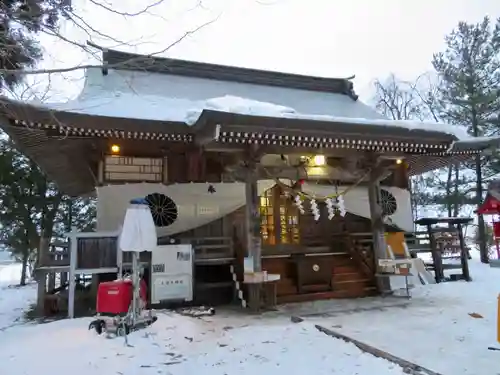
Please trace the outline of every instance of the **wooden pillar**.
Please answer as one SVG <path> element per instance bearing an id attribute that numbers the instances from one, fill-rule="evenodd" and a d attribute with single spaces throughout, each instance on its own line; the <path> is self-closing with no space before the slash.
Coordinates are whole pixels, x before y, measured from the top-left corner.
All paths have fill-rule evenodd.
<path id="1" fill-rule="evenodd" d="M 42 316 L 44 315 L 45 307 L 45 300 L 47 284 L 47 274 L 45 270 L 38 270 L 37 273 L 37 310 L 39 315 Z"/>
<path id="2" fill-rule="evenodd" d="M 260 223 L 258 185 L 258 179 L 256 167 L 256 163 L 252 162 L 248 165 L 245 181 L 245 189 L 246 207 L 245 224 L 247 247 L 247 254 L 253 258 L 253 266 L 254 272 L 259 272 L 262 270 L 261 247 Z M 248 295 L 248 305 L 251 310 L 255 312 L 259 311 L 261 305 L 262 283 L 247 283 Z"/>
<path id="3" fill-rule="evenodd" d="M 47 287 L 48 291 L 51 291 L 55 289 L 56 281 L 56 272 L 50 272 L 48 276 L 48 282 Z"/>
<path id="4" fill-rule="evenodd" d="M 70 249 L 69 258 L 70 265 L 69 272 L 68 300 L 68 318 L 74 318 L 75 308 L 76 277 L 77 257 L 77 231 L 76 227 L 72 227 L 71 231 L 69 234 L 69 251 Z"/>
<path id="5" fill-rule="evenodd" d="M 436 283 L 439 283 L 445 280 L 443 267 L 442 254 L 442 250 L 438 246 L 434 234 L 435 234 L 432 229 L 432 223 L 427 223 L 426 228 L 427 226 L 427 231 L 429 238 L 431 253 L 433 261 L 434 271 Z"/>
<path id="6" fill-rule="evenodd" d="M 247 236 L 247 247 L 248 255 L 253 257 L 254 271 L 259 273 L 262 269 L 261 254 L 260 216 L 259 211 L 258 181 L 255 163 L 254 165 L 249 166 L 246 177 L 245 186 L 246 209 L 245 226 Z"/>
<path id="7" fill-rule="evenodd" d="M 38 252 L 38 257 L 36 274 L 37 284 L 37 309 L 39 314 L 42 315 L 44 314 L 45 298 L 47 290 L 47 274 L 45 270 L 38 268 L 45 266 L 46 263 L 49 240 L 44 237 L 44 234 L 42 230 L 40 237 Z"/>
<path id="8" fill-rule="evenodd" d="M 123 253 L 119 245 L 122 232 L 122 227 L 120 226 L 117 237 L 116 246 L 116 251 L 117 261 L 116 259 L 117 267 L 117 279 L 119 279 L 123 278 Z"/>
<path id="9" fill-rule="evenodd" d="M 368 192 L 372 229 L 375 269 L 376 270 L 380 269 L 379 260 L 388 258 L 387 253 L 387 246 L 385 238 L 385 225 L 383 219 L 383 212 L 380 203 L 380 187 L 379 182 L 380 178 L 384 172 L 384 168 L 376 167 L 370 173 Z M 390 281 L 388 277 L 377 277 L 377 287 L 381 293 L 386 293 L 390 291 Z"/>
<path id="10" fill-rule="evenodd" d="M 462 268 L 462 273 L 464 280 L 468 281 L 472 281 L 472 279 L 470 275 L 468 263 L 468 253 L 466 244 L 464 238 L 462 225 L 458 222 L 457 226 L 460 245 L 460 256 Z"/>
<path id="11" fill-rule="evenodd" d="M 60 280 L 60 284 L 61 286 L 65 284 L 68 280 L 68 272 L 61 272 Z"/>

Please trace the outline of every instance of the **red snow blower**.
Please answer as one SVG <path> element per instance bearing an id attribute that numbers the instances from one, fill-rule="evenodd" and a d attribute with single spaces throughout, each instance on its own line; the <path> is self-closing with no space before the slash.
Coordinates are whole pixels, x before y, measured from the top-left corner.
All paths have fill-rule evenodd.
<path id="1" fill-rule="evenodd" d="M 128 335 L 132 330 L 147 326 L 155 322 L 157 317 L 152 315 L 151 311 L 146 311 L 147 297 L 147 287 L 145 281 L 141 279 L 139 284 L 138 293 L 134 293 L 133 281 L 126 279 L 108 282 L 104 282 L 99 284 L 97 296 L 97 319 L 90 323 L 89 329 L 94 329 L 99 335 L 104 332 L 118 336 Z"/>
<path id="2" fill-rule="evenodd" d="M 143 198 L 137 198 L 130 201 L 130 205 L 126 212 L 123 227 L 119 239 L 119 251 L 130 253 L 132 258 L 132 267 L 131 278 L 125 278 L 99 284 L 97 296 L 97 319 L 90 323 L 89 329 L 94 329 L 99 334 L 105 332 L 119 336 L 125 336 L 131 331 L 151 324 L 157 320 L 150 310 L 146 312 L 147 296 L 147 287 L 145 282 L 142 278 L 138 263 L 140 251 L 151 251 L 157 247 L 157 238 L 155 226 L 147 200 Z M 118 276 L 122 275 L 122 264 L 118 264 L 119 268 Z"/>
<path id="3" fill-rule="evenodd" d="M 145 281 L 141 279 L 137 296 L 134 292 L 133 281 L 126 279 L 108 282 L 104 282 L 99 284 L 97 296 L 97 319 L 90 323 L 89 329 L 94 329 L 99 334 L 105 332 L 111 335 L 121 336 L 128 335 L 132 330 L 147 326 L 155 322 L 157 317 L 152 315 L 151 311 L 146 311 L 147 297 L 147 287 Z"/>

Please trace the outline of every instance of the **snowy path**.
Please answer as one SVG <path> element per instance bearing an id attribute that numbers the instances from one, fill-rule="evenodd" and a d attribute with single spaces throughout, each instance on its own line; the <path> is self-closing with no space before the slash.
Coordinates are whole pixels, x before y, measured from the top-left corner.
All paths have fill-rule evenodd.
<path id="1" fill-rule="evenodd" d="M 133 333 L 130 337 L 131 347 L 125 346 L 122 339 L 108 340 L 86 330 L 90 319 L 68 320 L 39 325 L 24 325 L 16 323 L 35 296 L 35 285 L 24 288 L 5 288 L 9 284 L 16 284 L 19 273 L 18 265 L 0 267 L 0 362 L 4 371 L 10 375 L 36 374 L 41 375 L 70 372 L 74 375 L 87 375 L 90 371 L 97 375 L 119 374 L 124 375 L 168 374 L 177 375 L 189 374 L 199 370 L 208 375 L 271 373 L 276 374 L 302 374 L 312 372 L 319 374 L 403 374 L 402 369 L 388 362 L 363 353 L 353 346 L 319 333 L 312 324 L 318 324 L 347 335 L 395 355 L 446 375 L 500 375 L 500 352 L 487 350 L 487 346 L 500 346 L 496 341 L 497 296 L 500 291 L 500 270 L 471 261 L 472 283 L 458 282 L 421 287 L 414 291 L 414 297 L 409 306 L 358 312 L 349 314 L 338 313 L 328 317 L 307 318 L 303 324 L 292 324 L 287 317 L 247 317 L 240 315 L 223 314 L 197 319 L 159 312 L 159 320 L 149 329 Z M 356 305 L 364 300 L 354 301 L 329 301 L 334 305 Z M 366 300 L 376 307 L 380 299 Z M 471 313 L 481 314 L 482 318 L 472 318 Z M 56 356 L 58 360 L 48 361 Z"/>
<path id="2" fill-rule="evenodd" d="M 497 297 L 500 292 L 500 269 L 481 264 L 476 259 L 470 262 L 471 275 L 474 279 L 472 283 L 454 282 L 420 287 L 414 291 L 414 297 L 407 308 L 395 308 L 382 311 L 369 311 L 323 318 L 312 318 L 307 320 L 339 332 L 413 362 L 444 374 L 465 375 L 493 375 L 500 374 L 500 352 L 486 350 L 490 346 L 500 347 L 496 341 L 497 317 Z M 471 313 L 479 314 L 484 318 L 472 318 Z"/>
<path id="3" fill-rule="evenodd" d="M 21 288 L 14 286 L 19 283 L 19 280 L 21 266 L 20 264 L 0 264 L 0 332 L 12 326 L 20 323 L 24 310 L 36 301 L 36 285 L 32 284 Z"/>
<path id="4" fill-rule="evenodd" d="M 310 324 L 293 324 L 287 319 L 262 319 L 258 317 L 230 316 L 217 316 L 197 319 L 180 316 L 172 313 L 158 312 L 159 320 L 146 330 L 135 332 L 129 336 L 130 347 L 125 345 L 123 339 L 109 340 L 87 330 L 90 318 L 59 321 L 47 324 L 27 325 L 20 323 L 23 311 L 35 300 L 35 284 L 22 288 L 8 287 L 17 283 L 20 271 L 19 264 L 0 266 L 0 361 L 3 373 L 11 375 L 69 373 L 73 375 L 86 375 L 91 372 L 97 375 L 119 374 L 124 375 L 169 374 L 185 375 L 201 372 L 206 375 L 271 374 L 303 374 L 313 371 L 318 375 L 333 373 L 367 375 L 378 374 L 403 375 L 402 369 L 396 365 L 364 353 L 352 345 L 333 339 L 318 331 Z"/>
<path id="5" fill-rule="evenodd" d="M 310 324 L 276 323 L 230 329 L 221 325 L 224 321 L 205 322 L 199 319 L 163 314 L 155 324 L 147 330 L 131 334 L 129 340 L 132 347 L 125 346 L 123 339 L 108 340 L 87 330 L 89 319 L 68 320 L 35 326 L 16 327 L 5 332 L 0 337 L 0 363 L 9 365 L 5 370 L 10 375 L 32 374 L 45 375 L 57 373 L 70 373 L 74 375 L 85 375 L 90 372 L 97 375 L 117 374 L 132 375 L 155 374 L 159 373 L 184 374 L 202 373 L 207 375 L 270 374 L 304 374 L 312 372 L 318 375 L 335 373 L 364 375 L 383 374 L 404 374 L 401 368 L 383 360 L 363 353 L 353 346 L 320 333 Z M 53 361 L 48 360 L 58 355 L 58 359 Z"/>

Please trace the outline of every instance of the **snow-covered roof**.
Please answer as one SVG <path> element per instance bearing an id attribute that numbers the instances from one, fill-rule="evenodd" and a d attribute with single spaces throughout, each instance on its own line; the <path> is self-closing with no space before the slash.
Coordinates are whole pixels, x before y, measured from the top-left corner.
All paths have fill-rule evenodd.
<path id="1" fill-rule="evenodd" d="M 322 92 L 217 80 L 138 71 L 110 69 L 107 75 L 103 75 L 101 69 L 91 68 L 86 71 L 86 81 L 82 92 L 77 99 L 66 103 L 52 103 L 47 106 L 53 109 L 100 116 L 182 122 L 189 124 L 195 123 L 203 109 L 209 109 L 235 113 L 282 117 L 303 114 L 307 116 L 326 116 L 352 118 L 379 119 L 384 118 L 370 107 L 343 94 Z"/>
<path id="2" fill-rule="evenodd" d="M 103 67 L 86 69 L 84 89 L 76 99 L 63 103 L 26 103 L 4 98 L 0 99 L 5 122 L 1 125 L 49 175 L 62 185 L 71 186 L 76 195 L 91 191 L 95 183 L 95 178 L 84 157 L 91 147 L 85 139 L 99 137 L 106 139 L 132 139 L 192 143 L 204 146 L 208 150 L 207 143 L 213 142 L 214 149 L 250 142 L 292 148 L 350 148 L 361 151 L 399 153 L 411 161 L 413 174 L 436 168 L 434 161 L 442 157 L 445 164 L 452 154 L 469 154 L 497 145 L 500 140 L 484 139 L 479 141 L 467 135 L 464 128 L 443 124 L 388 120 L 356 98 L 350 80 L 291 75 L 167 59 L 158 66 L 124 66 L 111 59 L 110 64 Z M 426 162 L 421 162 L 424 154 L 431 154 Z"/>
<path id="3" fill-rule="evenodd" d="M 196 124 L 204 111 L 214 111 L 254 116 L 262 116 L 280 119 L 297 119 L 312 121 L 331 122 L 333 127 L 337 124 L 348 124 L 366 126 L 370 129 L 380 132 L 380 127 L 414 131 L 424 131 L 447 134 L 460 139 L 470 138 L 463 127 L 415 121 L 400 121 L 388 120 L 367 105 L 344 94 L 233 82 L 139 71 L 110 69 L 105 76 L 100 68 L 91 68 L 86 71 L 85 85 L 81 93 L 76 99 L 63 103 L 35 104 L 50 110 L 62 111 L 94 116 L 184 123 L 190 125 Z"/>

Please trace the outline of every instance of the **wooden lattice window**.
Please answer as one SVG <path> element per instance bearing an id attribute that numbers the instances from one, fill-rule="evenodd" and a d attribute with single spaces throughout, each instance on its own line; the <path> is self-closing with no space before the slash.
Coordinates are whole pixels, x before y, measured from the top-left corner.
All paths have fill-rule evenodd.
<path id="1" fill-rule="evenodd" d="M 261 226 L 261 236 L 263 244 L 272 245 L 276 244 L 275 218 L 274 211 L 274 205 L 273 203 L 274 193 L 273 189 L 268 189 L 260 198 L 260 204 Z"/>
<path id="2" fill-rule="evenodd" d="M 157 158 L 135 157 L 130 157 L 114 155 L 105 156 L 104 163 L 104 180 L 107 182 L 123 182 L 127 181 L 142 182 L 162 182 L 163 178 L 163 158 Z"/>
<path id="3" fill-rule="evenodd" d="M 295 206 L 290 198 L 283 195 L 279 195 L 279 208 L 280 238 L 282 244 L 300 244 L 299 225 L 299 215 L 298 208 Z"/>
<path id="4" fill-rule="evenodd" d="M 261 230 L 262 241 L 264 245 L 274 245 L 278 243 L 285 244 L 300 244 L 299 223 L 299 213 L 297 207 L 294 205 L 292 200 L 281 193 L 279 188 L 275 187 L 266 191 L 260 198 Z"/>

